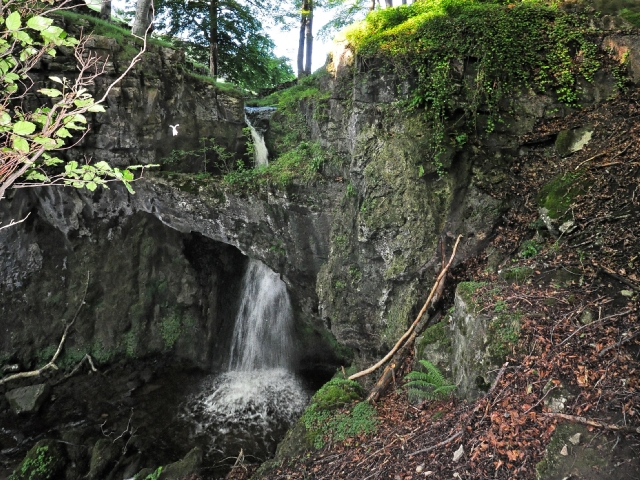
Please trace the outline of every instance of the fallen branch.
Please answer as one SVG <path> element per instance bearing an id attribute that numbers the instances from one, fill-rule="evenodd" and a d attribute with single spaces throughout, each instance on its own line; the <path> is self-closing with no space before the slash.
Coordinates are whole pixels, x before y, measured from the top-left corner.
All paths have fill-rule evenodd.
<path id="1" fill-rule="evenodd" d="M 377 382 L 372 389 L 366 400 L 371 403 L 377 401 L 382 394 L 393 380 L 395 376 L 395 371 L 398 365 L 400 365 L 403 357 L 407 354 L 407 350 L 412 346 L 418 333 L 417 329 L 415 329 L 407 341 L 398 351 L 389 364 L 385 369 Z M 438 323 L 443 314 L 439 313 L 425 323 L 425 326 L 429 324 L 433 319 L 433 323 Z"/>
<path id="2" fill-rule="evenodd" d="M 590 327 L 603 322 L 606 320 L 628 314 L 632 312 L 632 309 L 629 309 L 622 312 L 615 314 L 610 315 L 594 321 L 591 323 L 582 326 L 577 329 L 560 343 L 556 346 L 561 346 L 568 341 L 579 332 L 586 328 Z"/>
<path id="3" fill-rule="evenodd" d="M 575 170 L 577 170 L 584 164 L 590 161 L 600 157 L 606 155 L 606 152 L 603 152 L 589 158 L 585 160 L 576 166 Z"/>
<path id="4" fill-rule="evenodd" d="M 586 425 L 615 431 L 619 431 L 625 433 L 629 433 L 640 434 L 640 427 L 632 428 L 634 427 L 625 427 L 617 425 L 612 424 L 608 424 L 594 420 L 588 419 L 585 417 L 559 413 L 553 413 L 544 413 L 545 416 L 564 419 L 565 420 Z"/>
<path id="5" fill-rule="evenodd" d="M 435 449 L 445 445 L 451 442 L 463 434 L 463 433 L 462 429 L 450 437 L 443 441 L 430 447 L 413 452 L 407 455 L 410 457 L 421 453 L 427 453 Z"/>
<path id="6" fill-rule="evenodd" d="M 55 353 L 51 360 L 44 366 L 36 370 L 18 373 L 2 379 L 0 379 L 0 385 L 4 384 L 17 379 L 35 377 L 40 375 L 45 371 L 49 369 L 59 370 L 55 363 L 61 353 L 63 345 L 66 340 L 70 328 L 75 322 L 86 299 L 90 276 L 90 272 L 87 272 L 87 279 L 83 296 L 79 306 L 71 322 L 66 325 L 61 340 Z"/>
<path id="7" fill-rule="evenodd" d="M 628 286 L 636 291 L 640 291 L 640 287 L 624 277 L 620 275 L 619 275 L 609 268 L 603 266 L 599 266 L 600 269 L 607 274 L 612 277 Z"/>
<path id="8" fill-rule="evenodd" d="M 89 363 L 91 369 L 94 373 L 98 372 L 98 371 L 93 362 L 92 358 L 89 354 L 85 354 L 85 355 L 72 371 L 61 379 L 52 385 L 57 385 L 65 381 L 76 374 L 84 363 L 87 362 Z"/>
<path id="9" fill-rule="evenodd" d="M 454 259 L 462 235 L 459 235 L 454 246 L 453 251 L 448 263 L 442 270 L 438 276 L 432 289 L 425 303 L 414 322 L 386 356 L 373 366 L 352 375 L 348 378 L 351 380 L 364 376 L 376 370 L 390 359 L 405 341 L 412 333 L 429 306 L 437 292 L 442 292 L 443 286 L 439 285 L 441 281 L 444 285 L 444 280 L 447 272 Z"/>

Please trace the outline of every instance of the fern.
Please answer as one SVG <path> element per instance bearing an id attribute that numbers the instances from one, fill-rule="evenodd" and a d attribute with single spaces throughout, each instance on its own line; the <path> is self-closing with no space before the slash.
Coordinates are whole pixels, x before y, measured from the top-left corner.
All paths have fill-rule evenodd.
<path id="1" fill-rule="evenodd" d="M 414 370 L 404 377 L 410 381 L 405 385 L 408 389 L 408 394 L 411 399 L 417 399 L 436 400 L 444 398 L 451 394 L 457 385 L 448 384 L 446 380 L 438 368 L 428 361 L 424 360 L 419 360 L 420 364 L 425 368 L 426 372 L 418 371 Z"/>

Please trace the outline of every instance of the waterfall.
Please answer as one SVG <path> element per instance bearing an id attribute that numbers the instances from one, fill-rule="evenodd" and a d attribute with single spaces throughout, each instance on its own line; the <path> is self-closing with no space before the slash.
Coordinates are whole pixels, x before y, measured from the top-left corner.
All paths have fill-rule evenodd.
<path id="1" fill-rule="evenodd" d="M 249 119 L 245 113 L 245 121 L 249 127 L 251 134 L 254 147 L 254 162 L 256 167 L 263 166 L 268 164 L 268 150 L 265 143 L 263 135 L 256 130 L 249 120 Z"/>
<path id="2" fill-rule="evenodd" d="M 292 321 L 292 311 L 285 285 L 276 273 L 257 260 L 250 260 L 248 268 L 243 280 L 240 308 L 236 317 L 229 363 L 229 370 L 250 371 L 263 369 L 280 368 L 288 369 L 290 365 L 290 353 L 292 349 L 292 341 L 290 333 Z"/>
<path id="3" fill-rule="evenodd" d="M 186 417 L 195 424 L 194 437 L 204 438 L 208 452 L 231 456 L 236 455 L 241 448 L 251 455 L 263 457 L 274 454 L 277 443 L 303 410 L 309 398 L 309 394 L 291 369 L 293 344 L 291 333 L 293 314 L 285 284 L 278 275 L 259 261 L 251 259 L 242 282 L 240 305 L 235 320 L 227 371 L 213 378 L 205 384 L 201 393 L 193 397 L 187 406 Z"/>

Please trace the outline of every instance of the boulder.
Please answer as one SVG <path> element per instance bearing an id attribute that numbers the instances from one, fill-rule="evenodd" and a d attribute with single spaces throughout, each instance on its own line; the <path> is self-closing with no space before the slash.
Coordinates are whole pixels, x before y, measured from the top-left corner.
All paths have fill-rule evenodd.
<path id="1" fill-rule="evenodd" d="M 5 395 L 10 404 L 11 408 L 15 414 L 34 413 L 38 411 L 48 396 L 50 391 L 50 388 L 48 384 L 39 384 L 20 388 L 19 388 L 8 391 Z"/>

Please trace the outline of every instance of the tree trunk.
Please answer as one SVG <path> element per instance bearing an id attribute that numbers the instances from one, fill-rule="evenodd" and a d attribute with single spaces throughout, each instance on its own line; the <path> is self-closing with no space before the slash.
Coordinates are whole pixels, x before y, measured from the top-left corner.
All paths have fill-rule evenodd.
<path id="1" fill-rule="evenodd" d="M 111 4 L 111 0 L 102 0 L 100 15 L 100 18 L 104 20 L 109 21 L 111 20 L 111 9 L 112 5 Z"/>
<path id="2" fill-rule="evenodd" d="M 386 8 L 392 8 L 393 6 L 393 1 L 391 0 L 385 0 Z"/>
<path id="3" fill-rule="evenodd" d="M 312 33 L 313 17 L 313 0 L 309 0 L 308 3 L 309 8 L 309 12 L 307 16 L 307 20 L 305 28 L 306 38 L 306 56 L 305 75 L 311 75 L 312 63 L 313 37 Z"/>
<path id="4" fill-rule="evenodd" d="M 152 21 L 152 16 L 149 15 L 150 11 L 152 7 L 152 0 L 137 0 L 135 18 L 134 23 L 132 29 L 132 34 L 141 37 L 145 35 Z"/>
<path id="5" fill-rule="evenodd" d="M 402 5 L 407 5 L 407 0 L 402 0 Z"/>
<path id="6" fill-rule="evenodd" d="M 297 60 L 297 64 L 298 78 L 303 77 L 305 72 L 304 69 L 305 39 L 307 17 L 305 12 L 308 10 L 308 0 L 303 0 L 301 11 L 301 19 L 299 37 L 299 44 Z"/>
<path id="7" fill-rule="evenodd" d="M 209 37 L 210 45 L 210 76 L 217 80 L 219 72 L 218 71 L 218 4 L 219 0 L 210 0 L 209 8 L 210 20 L 210 39 Z"/>
<path id="8" fill-rule="evenodd" d="M 376 0 L 371 0 L 370 6 L 369 10 L 372 11 L 375 9 Z"/>

